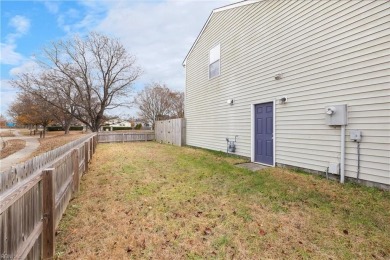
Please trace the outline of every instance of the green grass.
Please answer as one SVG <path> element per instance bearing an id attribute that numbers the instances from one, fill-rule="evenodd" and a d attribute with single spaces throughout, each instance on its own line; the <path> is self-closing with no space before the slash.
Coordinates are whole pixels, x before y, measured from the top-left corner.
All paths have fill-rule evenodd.
<path id="1" fill-rule="evenodd" d="M 313 175 L 276 168 L 271 168 L 256 172 L 236 167 L 235 164 L 247 161 L 242 158 L 222 153 L 186 147 L 182 148 L 154 143 L 129 143 L 125 144 L 100 144 L 90 167 L 90 172 L 83 177 L 82 188 L 77 198 L 72 201 L 61 223 L 57 243 L 57 254 L 58 258 L 157 259 L 223 259 L 227 258 L 246 259 L 270 258 L 301 259 L 390 259 L 390 192 L 350 184 L 344 185 Z"/>

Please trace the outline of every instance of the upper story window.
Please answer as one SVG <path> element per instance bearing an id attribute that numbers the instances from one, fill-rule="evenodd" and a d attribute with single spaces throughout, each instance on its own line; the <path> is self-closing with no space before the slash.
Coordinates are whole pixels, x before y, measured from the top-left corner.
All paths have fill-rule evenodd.
<path id="1" fill-rule="evenodd" d="M 209 57 L 209 79 L 216 77 L 220 75 L 220 44 L 217 45 L 210 50 Z"/>

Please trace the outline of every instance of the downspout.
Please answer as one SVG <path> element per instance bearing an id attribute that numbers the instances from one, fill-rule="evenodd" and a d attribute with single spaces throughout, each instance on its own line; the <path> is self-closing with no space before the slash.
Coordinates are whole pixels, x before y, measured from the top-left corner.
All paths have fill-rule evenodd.
<path id="1" fill-rule="evenodd" d="M 346 127 L 345 125 L 341 125 L 341 151 L 340 168 L 340 183 L 344 183 L 345 175 L 345 141 Z"/>

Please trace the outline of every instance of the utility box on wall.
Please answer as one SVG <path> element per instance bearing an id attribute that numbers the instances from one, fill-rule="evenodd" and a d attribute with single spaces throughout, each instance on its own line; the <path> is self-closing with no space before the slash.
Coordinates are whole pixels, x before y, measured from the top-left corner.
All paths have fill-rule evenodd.
<path id="1" fill-rule="evenodd" d="M 362 137 L 361 131 L 359 130 L 350 130 L 350 140 L 354 141 L 355 142 L 360 142 Z"/>
<path id="2" fill-rule="evenodd" d="M 336 126 L 347 125 L 347 105 L 334 105 L 332 106 L 328 106 L 325 108 L 326 118 L 326 124 L 332 126 Z"/>
<path id="3" fill-rule="evenodd" d="M 340 164 L 338 163 L 334 163 L 330 162 L 329 165 L 328 172 L 332 174 L 340 174 Z"/>

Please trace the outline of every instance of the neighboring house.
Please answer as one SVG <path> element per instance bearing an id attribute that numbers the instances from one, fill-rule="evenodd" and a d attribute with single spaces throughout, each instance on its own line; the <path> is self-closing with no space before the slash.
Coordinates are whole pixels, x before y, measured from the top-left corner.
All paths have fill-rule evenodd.
<path id="1" fill-rule="evenodd" d="M 117 119 L 112 119 L 114 120 L 109 120 L 104 123 L 104 126 L 117 127 L 131 127 L 131 125 L 130 121 L 123 120 Z"/>
<path id="2" fill-rule="evenodd" d="M 359 164 L 359 178 L 367 183 L 386 188 L 390 186 L 390 1 L 302 1 L 265 0 L 261 1 L 246 1 L 213 10 L 211 14 L 183 62 L 186 72 L 186 99 L 187 144 L 214 150 L 226 151 L 226 137 L 234 139 L 237 134 L 236 154 L 248 157 L 254 162 L 270 165 L 286 165 L 305 169 L 315 172 L 330 172 L 352 178 L 357 178 Z M 352 130 L 361 130 L 360 155 L 358 155 L 358 142 L 352 141 L 349 135 L 356 134 L 353 138 L 359 139 L 359 133 Z M 341 121 L 331 123 L 336 119 Z"/>
<path id="3" fill-rule="evenodd" d="M 121 127 L 131 127 L 131 123 L 128 121 L 121 121 L 119 122 L 115 123 L 117 124 L 113 124 L 110 126 Z"/>
<path id="4" fill-rule="evenodd" d="M 131 127 L 131 122 L 126 120 L 116 119 L 112 119 L 105 122 L 104 123 L 100 128 L 100 131 L 112 131 L 114 127 L 115 128 L 117 129 L 122 127 L 127 129 L 127 128 Z"/>
<path id="5" fill-rule="evenodd" d="M 138 118 L 138 119 L 133 118 L 131 121 L 133 126 L 135 127 L 136 125 L 140 124 L 142 127 L 142 129 L 147 130 L 151 129 L 150 128 L 150 124 L 141 119 Z"/>

